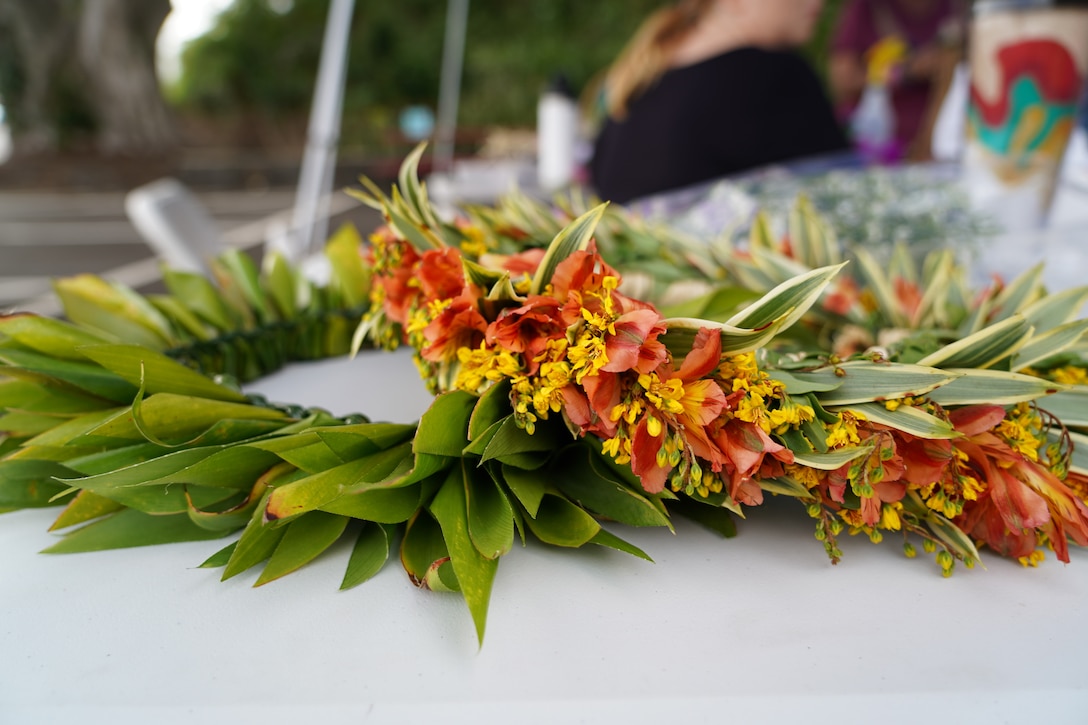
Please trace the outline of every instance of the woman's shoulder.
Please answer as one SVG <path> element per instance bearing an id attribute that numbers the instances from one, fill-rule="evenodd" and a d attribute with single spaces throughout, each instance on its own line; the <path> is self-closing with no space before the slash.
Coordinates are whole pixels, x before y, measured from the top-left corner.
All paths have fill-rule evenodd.
<path id="1" fill-rule="evenodd" d="M 782 71 L 791 72 L 799 68 L 810 72 L 810 68 L 801 56 L 790 50 L 771 49 L 754 46 L 747 46 L 729 50 L 694 63 L 670 69 L 666 74 L 675 76 L 695 75 L 742 71 L 746 74 L 756 71 L 764 70 L 769 72 Z"/>
<path id="2" fill-rule="evenodd" d="M 733 49 L 695 63 L 671 69 L 661 78 L 661 84 L 681 86 L 691 85 L 701 87 L 758 87 L 770 84 L 787 89 L 799 82 L 803 84 L 815 79 L 815 74 L 806 61 L 794 51 L 769 49 L 751 46 Z"/>

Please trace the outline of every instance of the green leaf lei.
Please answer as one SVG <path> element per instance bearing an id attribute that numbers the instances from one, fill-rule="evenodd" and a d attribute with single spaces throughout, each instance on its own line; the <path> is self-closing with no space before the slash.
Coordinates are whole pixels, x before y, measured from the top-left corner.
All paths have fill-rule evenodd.
<path id="1" fill-rule="evenodd" d="M 902 249 L 886 268 L 859 250 L 856 278 L 847 276 L 835 237 L 802 199 L 790 217 L 788 244 L 774 240 L 766 217 L 758 218 L 743 251 L 724 239 L 703 245 L 615 210 L 572 198 L 557 210 L 515 194 L 491 208 L 475 207 L 454 224 L 437 217 L 416 174 L 420 148 L 407 160 L 389 197 L 368 181 L 364 199 L 382 209 L 388 224 L 367 247 L 350 227 L 338 231 L 325 249 L 333 270 L 329 284 L 316 286 L 279 257 L 270 256 L 260 271 L 246 255 L 230 252 L 213 263 L 214 279 L 166 270 L 168 294 L 144 296 L 89 275 L 56 282 L 68 322 L 17 313 L 0 318 L 0 511 L 64 505 L 52 528 L 71 531 L 46 551 L 55 554 L 241 535 L 204 562 L 229 578 L 262 564 L 258 586 L 293 572 L 346 536 L 355 540 L 342 585 L 350 588 L 376 575 L 395 550 L 412 581 L 424 588 L 462 593 L 482 643 L 491 588 L 500 558 L 530 536 L 558 547 L 603 546 L 650 559 L 612 530 L 624 526 L 667 526 L 678 513 L 732 537 L 734 514 L 758 504 L 764 493 L 800 499 L 833 561 L 841 555 L 834 537 L 845 530 L 877 540 L 900 531 L 909 557 L 918 536 L 947 575 L 956 561 L 977 562 L 979 542 L 1033 564 L 1048 546 L 1066 560 L 1068 544 L 1088 544 L 1085 321 L 1076 319 L 1088 288 L 1046 295 L 1032 270 L 1010 284 L 973 295 L 949 254 L 933 254 L 920 269 Z M 324 410 L 270 404 L 238 386 L 291 362 L 344 355 L 367 339 L 389 348 L 410 341 L 437 399 L 416 425 L 374 423 L 359 415 L 336 418 Z M 534 353 L 493 342 L 496 326 L 536 304 L 549 311 Z M 649 327 L 624 327 L 625 314 L 646 321 L 648 306 L 614 290 L 602 258 L 613 260 L 649 297 L 673 302 Z M 452 301 L 466 289 L 468 310 L 490 326 L 469 345 L 440 346 Z M 464 287 L 425 297 L 427 259 L 460 261 L 444 272 Z M 571 297 L 550 301 L 581 259 L 595 287 L 571 287 Z M 473 351 L 507 361 L 473 376 Z M 689 406 L 697 390 L 709 400 L 714 420 L 704 420 Z M 625 395 L 601 404 L 596 382 L 608 379 Z M 581 300 L 569 328 L 553 328 L 571 299 Z M 532 273 L 510 261 L 538 247 Z M 577 350 L 611 350 L 612 359 L 574 357 Z M 563 381 L 548 389 L 544 365 Z M 619 354 L 639 361 L 619 370 Z M 742 459 L 759 458 L 741 475 Z M 551 389 L 551 403 L 532 399 Z"/>

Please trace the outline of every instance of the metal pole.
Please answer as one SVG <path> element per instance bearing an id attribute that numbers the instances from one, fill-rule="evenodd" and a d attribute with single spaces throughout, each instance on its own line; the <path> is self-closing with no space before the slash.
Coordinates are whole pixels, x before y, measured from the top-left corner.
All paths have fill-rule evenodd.
<path id="1" fill-rule="evenodd" d="M 328 225 L 328 202 L 333 180 L 340 131 L 348 52 L 348 43 L 354 4 L 354 0 L 331 0 L 325 29 L 320 63 L 307 134 L 307 143 L 301 167 L 299 184 L 293 213 L 290 240 L 284 254 L 296 262 L 310 255 L 315 245 L 323 242 L 326 237 Z"/>
<path id="2" fill-rule="evenodd" d="M 448 0 L 439 96 L 436 135 L 433 160 L 435 170 L 449 170 L 452 166 L 454 155 L 454 138 L 456 128 L 469 4 L 469 0 Z"/>

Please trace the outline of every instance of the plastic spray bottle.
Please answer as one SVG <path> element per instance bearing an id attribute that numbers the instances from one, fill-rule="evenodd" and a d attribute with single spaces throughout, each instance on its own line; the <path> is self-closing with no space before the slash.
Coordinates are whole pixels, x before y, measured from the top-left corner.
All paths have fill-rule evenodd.
<path id="1" fill-rule="evenodd" d="M 578 110 L 574 96 L 565 77 L 558 74 L 540 99 L 538 106 L 537 130 L 538 136 L 538 183 L 543 190 L 551 192 L 570 184 L 573 178 L 576 164 L 576 147 L 578 131 Z"/>
<path id="2" fill-rule="evenodd" d="M 871 163 L 890 163 L 895 161 L 903 154 L 895 138 L 895 117 L 890 95 L 890 80 L 897 65 L 907 53 L 907 46 L 899 37 L 894 35 L 885 38 L 872 47 L 866 54 L 867 70 L 867 83 L 851 121 L 851 130 L 855 146 L 863 157 Z"/>

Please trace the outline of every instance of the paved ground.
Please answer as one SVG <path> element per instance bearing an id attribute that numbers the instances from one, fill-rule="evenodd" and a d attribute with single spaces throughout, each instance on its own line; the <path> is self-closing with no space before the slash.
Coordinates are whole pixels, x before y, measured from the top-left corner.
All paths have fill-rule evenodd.
<path id="1" fill-rule="evenodd" d="M 17 308 L 51 312 L 42 296 L 50 291 L 50 278 L 86 272 L 98 273 L 142 288 L 157 267 L 152 250 L 146 245 L 126 218 L 123 205 L 124 195 L 119 192 L 50 193 L 0 191 L 0 313 Z M 233 244 L 247 247 L 261 245 L 268 220 L 291 209 L 294 199 L 294 189 L 274 189 L 260 192 L 232 191 L 197 193 L 198 198 Z M 365 233 L 377 225 L 379 218 L 373 210 L 342 197 L 337 200 L 334 224 L 344 220 L 352 221 Z"/>

